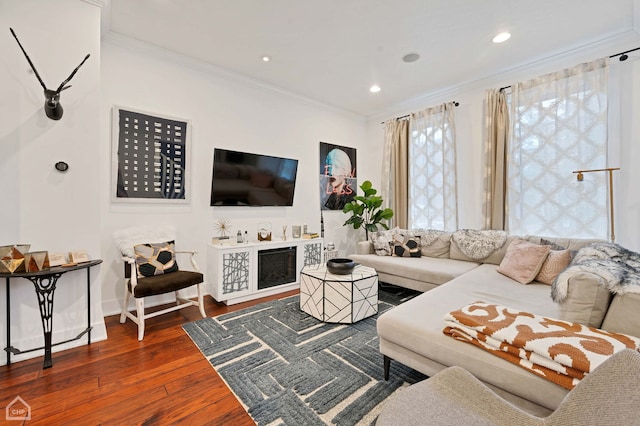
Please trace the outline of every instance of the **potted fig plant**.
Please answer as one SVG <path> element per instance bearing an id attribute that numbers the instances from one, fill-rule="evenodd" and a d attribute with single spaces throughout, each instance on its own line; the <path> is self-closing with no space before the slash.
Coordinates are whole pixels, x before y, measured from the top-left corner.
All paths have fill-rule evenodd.
<path id="1" fill-rule="evenodd" d="M 345 205 L 343 212 L 352 215 L 344 222 L 343 226 L 351 225 L 355 229 L 364 228 L 367 241 L 369 239 L 368 232 L 377 232 L 380 226 L 385 229 L 389 229 L 389 226 L 382 221 L 389 221 L 393 216 L 393 210 L 390 208 L 382 208 L 383 199 L 377 195 L 377 190 L 372 187 L 372 183 L 368 180 L 359 185 L 365 195 L 355 195 L 352 201 Z"/>

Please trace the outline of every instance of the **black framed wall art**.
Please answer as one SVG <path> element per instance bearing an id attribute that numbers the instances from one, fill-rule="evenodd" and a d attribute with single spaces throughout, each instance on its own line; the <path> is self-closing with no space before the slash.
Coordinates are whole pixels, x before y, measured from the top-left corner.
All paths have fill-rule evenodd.
<path id="1" fill-rule="evenodd" d="M 112 202 L 162 203 L 190 203 L 190 148 L 191 126 L 188 120 L 154 114 L 121 107 L 113 107 L 112 174 Z"/>

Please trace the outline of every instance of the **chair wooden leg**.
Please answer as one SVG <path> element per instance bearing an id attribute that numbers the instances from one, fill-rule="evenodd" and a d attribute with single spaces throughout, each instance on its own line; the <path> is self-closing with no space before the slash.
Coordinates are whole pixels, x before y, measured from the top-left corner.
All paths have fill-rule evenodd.
<path id="1" fill-rule="evenodd" d="M 195 287 L 197 287 L 198 300 L 198 304 L 200 312 L 203 318 L 206 318 L 206 315 L 204 307 L 203 293 L 202 288 L 202 284 L 199 284 Z"/>
<path id="2" fill-rule="evenodd" d="M 145 328 L 144 305 L 144 298 L 137 298 L 136 301 L 137 314 L 138 326 L 138 340 L 141 341 L 143 340 Z"/>
<path id="3" fill-rule="evenodd" d="M 128 286 L 126 282 L 125 284 L 124 293 L 124 297 L 123 306 L 120 318 L 120 323 L 125 323 L 126 321 L 126 313 L 128 310 L 129 296 L 130 294 L 128 290 Z"/>

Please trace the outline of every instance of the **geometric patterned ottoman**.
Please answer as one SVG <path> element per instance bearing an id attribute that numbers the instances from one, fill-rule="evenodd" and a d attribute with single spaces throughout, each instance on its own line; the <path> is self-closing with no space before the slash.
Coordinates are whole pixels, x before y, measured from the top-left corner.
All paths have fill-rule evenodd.
<path id="1" fill-rule="evenodd" d="M 360 265 L 355 268 L 351 274 L 339 275 L 328 272 L 325 264 L 305 266 L 301 272 L 300 297 L 300 308 L 308 314 L 324 322 L 335 323 L 354 323 L 370 316 L 375 315 L 378 311 L 378 276 L 375 269 Z"/>

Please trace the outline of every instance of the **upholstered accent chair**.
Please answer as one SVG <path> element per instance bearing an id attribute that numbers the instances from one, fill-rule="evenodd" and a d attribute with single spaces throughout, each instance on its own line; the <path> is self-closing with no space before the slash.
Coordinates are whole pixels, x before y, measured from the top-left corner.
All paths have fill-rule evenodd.
<path id="1" fill-rule="evenodd" d="M 175 251 L 175 229 L 169 225 L 161 227 L 138 227 L 125 229 L 115 232 L 113 236 L 120 250 L 125 269 L 124 301 L 119 322 L 124 323 L 128 318 L 138 325 L 138 340 L 143 341 L 145 329 L 145 320 L 160 315 L 191 306 L 197 306 L 203 318 L 206 317 L 203 299 L 203 275 L 199 270 L 195 260 L 196 251 Z M 161 295 L 174 292 L 176 304 L 164 309 L 146 313 L 144 301 L 146 297 Z M 197 301 L 181 297 L 179 291 L 194 286 L 197 290 Z M 181 270 L 178 265 L 178 257 L 183 261 L 188 258 L 192 270 Z M 135 314 L 129 311 L 129 302 L 132 297 L 135 301 Z"/>
<path id="2" fill-rule="evenodd" d="M 572 390 L 568 393 L 556 410 L 547 417 L 536 417 L 507 402 L 468 372 L 461 367 L 449 367 L 430 378 L 401 390 L 386 403 L 376 422 L 376 426 L 415 425 L 517 425 L 521 426 L 540 425 L 558 426 L 575 425 L 627 425 L 638 424 L 640 417 L 640 394 L 637 387 L 640 380 L 640 353 L 630 349 L 625 349 L 609 358 L 588 375 Z"/>

